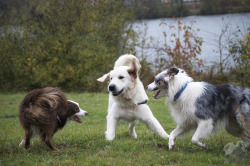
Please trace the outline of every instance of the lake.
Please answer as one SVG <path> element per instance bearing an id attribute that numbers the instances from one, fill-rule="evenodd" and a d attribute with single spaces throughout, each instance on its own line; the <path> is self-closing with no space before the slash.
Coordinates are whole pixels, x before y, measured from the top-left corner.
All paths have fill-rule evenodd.
<path id="1" fill-rule="evenodd" d="M 199 29 L 197 35 L 202 38 L 203 41 L 201 49 L 201 55 L 199 56 L 203 61 L 204 65 L 208 67 L 213 64 L 218 64 L 220 60 L 219 47 L 219 36 L 222 34 L 223 30 L 225 31 L 221 41 L 222 45 L 222 54 L 224 59 L 228 54 L 228 48 L 229 42 L 234 37 L 233 33 L 238 32 L 239 36 L 243 38 L 247 32 L 247 29 L 250 28 L 250 13 L 239 13 L 235 14 L 214 15 L 206 16 L 195 16 L 183 17 L 181 21 L 183 24 L 191 26 L 192 24 L 192 29 Z M 166 19 L 161 19 L 145 20 L 139 21 L 133 25 L 133 29 L 140 35 L 139 42 L 145 40 L 149 47 L 142 49 L 138 47 L 136 49 L 136 53 L 141 59 L 142 53 L 145 57 L 146 54 L 146 60 L 150 62 L 154 62 L 154 58 L 157 53 L 152 47 L 157 48 L 162 48 L 164 45 L 164 38 L 163 31 L 170 35 L 172 33 L 178 33 L 173 31 L 173 29 L 170 30 L 169 25 L 173 25 L 177 27 L 177 22 L 172 18 L 164 18 Z M 168 25 L 166 26 L 159 25 L 164 21 Z M 171 40 L 168 37 L 167 40 Z"/>

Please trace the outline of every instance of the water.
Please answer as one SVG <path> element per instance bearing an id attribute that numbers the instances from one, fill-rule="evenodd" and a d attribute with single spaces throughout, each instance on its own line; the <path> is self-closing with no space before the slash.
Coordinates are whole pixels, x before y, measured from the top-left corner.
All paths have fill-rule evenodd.
<path id="1" fill-rule="evenodd" d="M 221 41 L 222 45 L 222 58 L 226 58 L 228 54 L 229 41 L 236 37 L 232 34 L 237 31 L 239 36 L 243 38 L 246 33 L 248 28 L 250 28 L 250 13 L 242 13 L 238 14 L 226 14 L 222 15 L 202 16 L 191 16 L 182 18 L 181 22 L 186 25 L 192 25 L 192 29 L 201 29 L 197 34 L 203 41 L 201 49 L 201 54 L 198 58 L 202 59 L 205 66 L 210 66 L 211 64 L 215 64 L 220 61 L 219 44 L 219 37 L 222 33 L 224 29 L 225 31 Z M 176 33 L 173 29 L 169 29 L 168 25 L 173 25 L 177 27 L 177 22 L 171 18 L 167 18 L 163 21 L 168 24 L 165 26 L 160 26 L 160 23 L 164 20 L 161 19 L 145 20 L 138 22 L 134 24 L 133 28 L 136 32 L 140 34 L 140 43 L 144 39 L 149 47 L 142 50 L 141 48 L 137 47 L 136 54 L 140 57 L 142 54 L 147 56 L 146 60 L 153 62 L 156 54 L 156 50 L 151 47 L 162 48 L 164 45 L 164 36 L 163 34 L 164 30 L 167 34 Z M 171 40 L 168 37 L 167 40 Z"/>

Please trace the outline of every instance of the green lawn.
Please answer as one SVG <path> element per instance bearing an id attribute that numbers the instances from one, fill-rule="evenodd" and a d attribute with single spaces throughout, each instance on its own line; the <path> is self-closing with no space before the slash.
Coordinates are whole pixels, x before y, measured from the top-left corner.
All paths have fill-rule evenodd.
<path id="1" fill-rule="evenodd" d="M 120 121 L 115 140 L 111 142 L 105 141 L 104 133 L 106 129 L 106 118 L 108 102 L 108 94 L 98 93 L 66 93 L 67 98 L 79 102 L 82 108 L 89 112 L 89 116 L 84 118 L 82 124 L 78 124 L 74 122 L 70 122 L 61 130 L 56 133 L 52 140 L 53 145 L 60 150 L 56 152 L 51 152 L 46 145 L 41 143 L 39 139 L 32 139 L 31 147 L 27 150 L 18 146 L 24 135 L 24 132 L 19 123 L 18 114 L 18 108 L 19 104 L 25 95 L 25 93 L 0 93 L 0 165 L 76 165 L 193 165 L 235 165 L 235 163 L 228 163 L 225 158 L 223 148 L 229 141 L 235 143 L 241 139 L 232 136 L 223 131 L 218 133 L 205 140 L 209 147 L 207 150 L 191 144 L 191 134 L 177 140 L 175 150 L 169 151 L 167 145 L 169 140 L 164 140 L 155 134 L 148 130 L 146 126 L 140 122 L 136 127 L 138 139 L 131 138 L 128 131 L 128 125 Z M 170 112 L 166 106 L 164 99 L 158 100 L 153 100 L 151 96 L 148 104 L 156 118 L 157 118 L 167 132 L 170 133 L 175 126 L 175 124 L 171 117 Z M 248 153 L 248 159 L 244 160 L 240 165 L 250 165 L 250 153 Z"/>

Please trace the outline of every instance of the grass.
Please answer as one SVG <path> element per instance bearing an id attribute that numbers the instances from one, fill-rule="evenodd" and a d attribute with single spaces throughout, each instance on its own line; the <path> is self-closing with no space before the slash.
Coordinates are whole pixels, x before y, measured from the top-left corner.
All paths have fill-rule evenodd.
<path id="1" fill-rule="evenodd" d="M 27 150 L 18 146 L 24 135 L 24 132 L 19 123 L 18 114 L 18 108 L 19 104 L 25 95 L 25 93 L 0 93 L 0 165 L 63 165 L 236 165 L 250 165 L 250 154 L 249 152 L 247 158 L 240 163 L 228 163 L 224 155 L 223 147 L 229 142 L 235 143 L 240 140 L 228 134 L 224 131 L 219 132 L 205 141 L 210 148 L 206 149 L 191 144 L 191 133 L 182 138 L 178 139 L 174 150 L 169 151 L 167 146 L 168 141 L 161 138 L 147 129 L 147 128 L 141 121 L 136 127 L 138 139 L 131 138 L 128 132 L 128 124 L 120 122 L 117 131 L 115 140 L 111 142 L 105 141 L 104 133 L 106 129 L 106 118 L 108 102 L 108 94 L 98 93 L 66 93 L 67 98 L 79 102 L 82 108 L 89 112 L 89 116 L 84 118 L 82 124 L 77 124 L 74 122 L 70 122 L 61 130 L 56 133 L 52 140 L 53 145 L 60 150 L 56 152 L 50 151 L 46 145 L 41 143 L 39 139 L 32 139 L 31 147 Z M 176 126 L 170 115 L 170 111 L 165 106 L 164 99 L 154 101 L 151 97 L 148 104 L 153 113 L 168 133 Z"/>

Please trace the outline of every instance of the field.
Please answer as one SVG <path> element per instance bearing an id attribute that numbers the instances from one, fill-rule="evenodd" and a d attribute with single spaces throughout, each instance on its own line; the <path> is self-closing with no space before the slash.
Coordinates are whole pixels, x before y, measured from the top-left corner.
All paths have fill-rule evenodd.
<path id="1" fill-rule="evenodd" d="M 167 145 L 169 140 L 164 140 L 149 130 L 143 123 L 139 122 L 136 128 L 138 139 L 131 138 L 128 131 L 128 125 L 120 121 L 115 140 L 111 142 L 105 141 L 104 134 L 106 127 L 106 119 L 108 100 L 108 94 L 100 93 L 66 93 L 67 98 L 79 102 L 82 108 L 89 112 L 89 116 L 84 118 L 82 124 L 78 124 L 74 122 L 70 122 L 61 130 L 56 133 L 52 140 L 53 145 L 60 150 L 55 152 L 49 150 L 49 148 L 38 139 L 32 139 L 31 147 L 27 150 L 18 146 L 24 135 L 24 132 L 19 123 L 18 114 L 18 108 L 19 104 L 25 95 L 25 93 L 0 93 L 0 165 L 23 165 L 27 166 L 32 165 L 106 165 L 250 165 L 250 153 L 248 153 L 248 158 L 239 163 L 230 163 L 226 160 L 223 148 L 229 141 L 235 143 L 241 139 L 231 136 L 224 131 L 220 131 L 204 141 L 209 145 L 209 149 L 204 149 L 191 144 L 191 134 L 185 136 L 177 140 L 175 150 L 169 151 Z M 150 97 L 148 104 L 153 113 L 168 133 L 176 126 L 171 117 L 170 112 L 165 104 L 164 99 L 158 100 L 154 100 Z M 150 96 L 153 94 L 147 94 Z"/>

